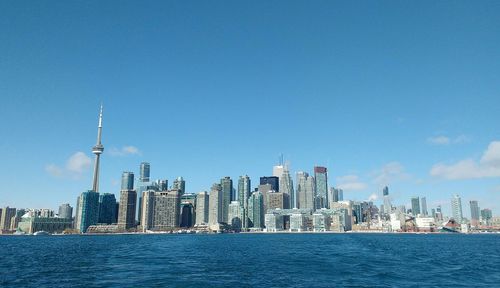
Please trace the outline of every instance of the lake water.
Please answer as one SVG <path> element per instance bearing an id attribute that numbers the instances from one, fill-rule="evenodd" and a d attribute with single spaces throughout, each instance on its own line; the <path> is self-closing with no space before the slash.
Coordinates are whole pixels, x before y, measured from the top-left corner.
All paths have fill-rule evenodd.
<path id="1" fill-rule="evenodd" d="M 500 287 L 500 235 L 428 234 L 349 234 L 232 234 L 210 235 L 136 235 L 76 236 L 0 236 L 0 287 L 326 287 Z"/>

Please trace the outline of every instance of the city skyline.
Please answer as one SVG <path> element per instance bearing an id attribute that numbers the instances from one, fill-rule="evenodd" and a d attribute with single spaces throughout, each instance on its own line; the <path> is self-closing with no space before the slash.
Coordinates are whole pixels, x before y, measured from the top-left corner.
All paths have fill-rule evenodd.
<path id="1" fill-rule="evenodd" d="M 102 140 L 106 148 L 100 168 L 99 191 L 119 196 L 122 171 L 133 171 L 137 176 L 140 162 L 151 162 L 151 179 L 168 179 L 170 185 L 179 175 L 185 178 L 187 192 L 209 191 L 212 184 L 227 176 L 236 181 L 240 175 L 248 175 L 255 185 L 261 176 L 271 176 L 281 154 L 290 162 L 290 173 L 296 189 L 296 172 L 303 171 L 314 176 L 314 166 L 327 167 L 329 186 L 343 188 L 345 199 L 383 201 L 382 188 L 389 185 L 392 203 L 409 205 L 412 197 L 425 197 L 428 210 L 441 205 L 445 214 L 451 215 L 451 197 L 457 193 L 465 204 L 477 200 L 481 208 L 492 208 L 494 216 L 500 213 L 500 159 L 498 61 L 499 41 L 494 28 L 498 26 L 497 8 L 456 3 L 436 3 L 436 11 L 420 11 L 425 17 L 413 17 L 414 7 L 397 4 L 383 11 L 374 3 L 365 3 L 368 7 L 359 11 L 353 4 L 341 3 L 320 7 L 291 3 L 286 13 L 278 13 L 278 7 L 268 3 L 269 15 L 261 15 L 261 6 L 243 7 L 233 4 L 191 8 L 181 5 L 159 4 L 155 9 L 170 16 L 164 17 L 152 7 L 114 6 L 107 3 L 95 14 L 77 4 L 64 3 L 50 9 L 35 3 L 36 9 L 2 3 L 0 13 L 4 22 L 0 49 L 4 58 L 0 75 L 3 90 L 0 121 L 2 163 L 0 173 L 8 180 L 0 192 L 1 206 L 57 209 L 62 202 L 74 206 L 77 195 L 91 188 L 93 160 L 90 148 L 95 143 L 95 113 L 101 101 L 106 109 L 105 132 Z M 26 181 L 36 183 L 36 189 L 20 192 L 17 185 Z M 130 17 L 138 22 L 123 23 L 124 27 L 115 27 L 119 17 Z M 107 19 L 106 9 L 115 9 L 116 18 Z M 156 25 L 150 26 L 141 21 L 147 15 Z M 290 23 L 295 23 L 293 35 L 287 34 Z M 470 218 L 470 209 L 463 207 L 464 217 Z M 381 12 L 379 17 L 368 13 L 373 10 Z M 359 22 L 348 21 L 355 14 Z M 251 30 L 251 37 L 242 32 Z"/>

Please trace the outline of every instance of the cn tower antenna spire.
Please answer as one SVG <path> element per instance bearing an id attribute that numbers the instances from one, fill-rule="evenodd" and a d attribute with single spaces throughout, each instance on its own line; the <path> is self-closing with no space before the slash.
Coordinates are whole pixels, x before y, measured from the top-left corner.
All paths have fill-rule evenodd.
<path id="1" fill-rule="evenodd" d="M 99 172 L 100 156 L 103 152 L 105 147 L 101 144 L 102 126 L 103 105 L 101 103 L 100 109 L 98 125 L 97 143 L 96 144 L 92 149 L 92 153 L 95 154 L 95 161 L 93 178 L 93 182 L 92 189 L 94 192 L 98 192 L 99 188 Z"/>

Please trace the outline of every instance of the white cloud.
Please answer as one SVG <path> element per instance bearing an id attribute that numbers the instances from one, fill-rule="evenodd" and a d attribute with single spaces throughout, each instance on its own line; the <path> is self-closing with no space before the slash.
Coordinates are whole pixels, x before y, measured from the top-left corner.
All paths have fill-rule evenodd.
<path id="1" fill-rule="evenodd" d="M 500 177 L 500 141 L 492 141 L 484 152 L 479 162 L 473 159 L 465 159 L 449 165 L 442 163 L 435 164 L 430 171 L 430 175 L 435 177 L 447 179 L 451 180 L 460 179 L 486 178 L 489 177 Z"/>
<path id="2" fill-rule="evenodd" d="M 362 190 L 366 189 L 367 185 L 361 181 L 357 175 L 347 175 L 345 176 L 337 177 L 336 180 L 338 188 L 348 191 L 353 191 Z"/>
<path id="3" fill-rule="evenodd" d="M 61 167 L 57 165 L 53 164 L 49 164 L 45 166 L 45 171 L 50 175 L 54 177 L 62 177 L 69 176 L 72 178 L 78 178 L 84 174 L 87 171 L 91 164 L 91 160 L 85 153 L 81 152 L 76 152 L 67 159 L 65 167 Z"/>
<path id="4" fill-rule="evenodd" d="M 369 201 L 375 201 L 379 198 L 377 194 L 376 193 L 372 193 L 367 200 L 367 201 L 371 202 Z"/>
<path id="5" fill-rule="evenodd" d="M 374 176 L 374 182 L 380 186 L 385 186 L 398 181 L 407 180 L 410 178 L 410 175 L 405 172 L 403 165 L 398 162 L 390 162 L 382 167 L 381 169 L 371 174 Z"/>
<path id="6" fill-rule="evenodd" d="M 470 137 L 467 136 L 463 134 L 460 135 L 454 138 L 452 138 L 442 135 L 427 138 L 427 142 L 430 144 L 435 145 L 441 145 L 458 144 L 470 142 Z"/>
<path id="7" fill-rule="evenodd" d="M 66 169 L 71 172 L 78 174 L 81 174 L 89 168 L 91 164 L 91 160 L 85 153 L 81 152 L 77 152 L 71 156 L 67 161 L 66 165 Z"/>
<path id="8" fill-rule="evenodd" d="M 54 164 L 49 164 L 45 166 L 45 171 L 49 174 L 54 177 L 62 177 L 63 175 L 63 170 L 56 165 Z"/>
<path id="9" fill-rule="evenodd" d="M 110 153 L 111 156 L 119 156 L 136 155 L 140 155 L 141 153 L 139 149 L 137 147 L 133 146 L 124 146 L 120 149 L 119 149 L 115 147 L 111 148 L 109 153 Z"/>
<path id="10" fill-rule="evenodd" d="M 427 138 L 427 142 L 434 145 L 446 145 L 450 144 L 451 140 L 448 137 L 444 136 L 438 136 L 434 137 L 431 137 Z"/>

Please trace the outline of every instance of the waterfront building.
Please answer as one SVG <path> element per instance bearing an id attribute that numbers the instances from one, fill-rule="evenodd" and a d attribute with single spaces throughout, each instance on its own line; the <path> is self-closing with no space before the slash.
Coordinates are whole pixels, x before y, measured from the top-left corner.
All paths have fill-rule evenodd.
<path id="1" fill-rule="evenodd" d="M 490 225 L 490 224 L 492 217 L 492 211 L 489 209 L 482 209 L 481 212 L 481 220 L 484 224 L 485 225 Z"/>
<path id="2" fill-rule="evenodd" d="M 154 192 L 153 209 L 154 210 L 153 215 L 152 225 L 151 230 L 168 230 L 179 227 L 180 206 L 180 202 L 181 190 L 169 190 L 171 191 Z"/>
<path id="3" fill-rule="evenodd" d="M 212 185 L 209 197 L 209 226 L 212 227 L 218 227 L 220 223 L 224 222 L 223 221 L 222 212 L 223 201 L 222 188 L 220 184 L 216 183 Z M 217 230 L 219 229 L 215 229 L 213 230 Z"/>
<path id="4" fill-rule="evenodd" d="M 315 190 L 314 178 L 305 172 L 297 172 L 297 193 L 298 203 L 297 208 L 304 209 L 314 209 L 314 188 Z"/>
<path id="5" fill-rule="evenodd" d="M 421 211 L 422 215 L 427 216 L 428 216 L 428 212 L 427 208 L 426 197 L 422 197 L 421 200 Z"/>
<path id="6" fill-rule="evenodd" d="M 18 225 L 18 230 L 28 234 L 32 234 L 39 231 L 44 231 L 50 233 L 62 233 L 64 230 L 72 228 L 72 220 L 67 218 L 46 217 L 32 216 L 27 216 L 25 217 L 21 217 L 21 220 Z M 82 217 L 84 224 L 82 225 L 86 225 L 86 219 Z M 91 192 L 91 196 L 95 196 L 96 192 Z M 87 228 L 82 232 L 86 232 Z"/>
<path id="7" fill-rule="evenodd" d="M 234 231 L 240 231 L 242 227 L 242 213 L 240 205 L 238 201 L 232 201 L 229 206 L 229 210 L 228 217 L 229 223 L 228 223 Z"/>
<path id="8" fill-rule="evenodd" d="M 283 215 L 271 212 L 269 212 L 265 214 L 265 231 L 268 232 L 276 232 L 283 231 L 284 229 L 284 219 Z"/>
<path id="9" fill-rule="evenodd" d="M 300 213 L 294 213 L 290 215 L 290 227 L 289 231 L 292 232 L 299 232 L 306 231 L 306 220 L 304 214 Z"/>
<path id="10" fill-rule="evenodd" d="M 173 181 L 172 190 L 179 190 L 181 195 L 183 195 L 184 194 L 186 190 L 185 189 L 185 179 L 184 181 L 183 177 L 179 177 Z"/>
<path id="11" fill-rule="evenodd" d="M 72 219 L 72 217 L 73 207 L 69 206 L 71 205 L 67 203 L 60 205 L 58 211 L 58 217 L 61 218 L 68 219 Z"/>
<path id="12" fill-rule="evenodd" d="M 136 226 L 136 214 L 137 198 L 137 194 L 135 190 L 121 190 L 120 193 L 120 198 L 118 216 L 118 228 L 121 230 L 127 230 L 132 228 Z"/>
<path id="13" fill-rule="evenodd" d="M 208 192 L 204 191 L 197 194 L 195 208 L 196 206 L 196 212 L 195 223 L 196 225 L 207 224 L 209 223 L 209 197 Z"/>
<path id="14" fill-rule="evenodd" d="M 82 193 L 79 198 L 78 209 L 79 216 L 77 215 L 78 220 L 76 229 L 81 233 L 85 233 L 90 225 L 94 225 L 98 223 L 99 213 L 99 193 L 94 191 L 90 190 Z"/>
<path id="15" fill-rule="evenodd" d="M 423 232 L 432 232 L 436 229 L 435 220 L 433 217 L 426 217 L 422 216 L 424 217 L 419 217 L 415 218 L 415 223 L 418 230 L 418 231 Z"/>
<path id="16" fill-rule="evenodd" d="M 232 201 L 231 196 L 233 189 L 233 182 L 231 178 L 227 176 L 220 180 L 221 189 L 222 193 L 222 198 L 221 215 L 222 219 L 221 222 L 229 224 L 228 217 L 229 209 L 229 205 L 231 201 Z"/>
<path id="17" fill-rule="evenodd" d="M 15 218 L 16 212 L 16 208 L 11 208 L 7 206 L 2 209 L 1 208 L 0 219 L 0 233 L 3 233 L 3 231 L 9 231 L 11 226 L 11 221 L 14 216 Z"/>
<path id="18" fill-rule="evenodd" d="M 478 205 L 478 201 L 474 200 L 472 200 L 468 203 L 470 204 L 471 216 L 471 225 L 473 226 L 477 226 L 479 225 L 480 215 L 480 209 Z"/>
<path id="19" fill-rule="evenodd" d="M 263 194 L 259 191 L 257 191 L 252 193 L 249 199 L 248 204 L 248 215 L 249 227 L 258 228 L 263 228 L 264 224 L 264 203 Z"/>
<path id="20" fill-rule="evenodd" d="M 16 213 L 14 217 L 11 218 L 10 229 L 11 231 L 15 231 L 18 227 L 18 225 L 24 215 L 25 215 L 26 211 L 25 209 L 16 209 Z M 0 213 L 0 218 L 1 216 L 1 211 Z M 1 208 L 0 211 L 2 210 Z"/>
<path id="21" fill-rule="evenodd" d="M 461 199 L 458 195 L 454 195 L 451 200 L 452 216 L 456 223 L 461 224 L 463 223 L 463 217 L 462 208 Z"/>
<path id="22" fill-rule="evenodd" d="M 153 228 L 154 212 L 154 210 L 155 190 L 150 190 L 142 192 L 141 215 L 140 224 L 143 232 L 145 232 Z"/>
<path id="23" fill-rule="evenodd" d="M 279 192 L 279 177 L 275 176 L 263 176 L 265 177 L 260 177 L 260 185 L 270 184 L 271 186 L 271 190 L 273 190 Z"/>
<path id="24" fill-rule="evenodd" d="M 238 200 L 240 207 L 240 208 L 242 215 L 242 227 L 245 231 L 248 227 L 248 198 L 250 197 L 251 189 L 251 181 L 248 175 L 244 175 L 246 176 L 240 176 L 238 182 Z"/>
<path id="25" fill-rule="evenodd" d="M 412 198 L 411 199 L 412 213 L 414 216 L 418 216 L 416 215 L 421 214 L 420 205 L 420 201 L 419 197 L 414 197 Z"/>
<path id="26" fill-rule="evenodd" d="M 189 202 L 181 202 L 180 211 L 181 214 L 180 219 L 180 227 L 188 228 L 193 226 L 194 224 L 195 213 L 193 204 Z"/>
<path id="27" fill-rule="evenodd" d="M 323 213 L 317 212 L 312 215 L 312 219 L 313 231 L 316 232 L 321 232 L 330 231 L 331 220 L 329 216 L 330 215 L 326 215 Z"/>
<path id="28" fill-rule="evenodd" d="M 108 193 L 102 193 L 99 197 L 99 216 L 98 223 L 105 224 L 110 224 L 117 223 L 117 217 L 118 212 L 116 209 L 116 199 L 114 194 Z"/>
<path id="29" fill-rule="evenodd" d="M 315 190 L 314 188 L 315 193 L 314 197 L 315 205 L 314 209 L 328 208 L 329 204 L 328 192 L 327 173 L 327 167 L 315 166 L 314 168 Z"/>

